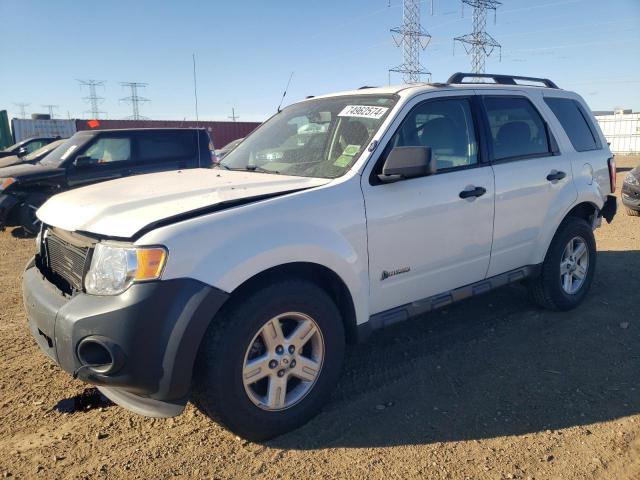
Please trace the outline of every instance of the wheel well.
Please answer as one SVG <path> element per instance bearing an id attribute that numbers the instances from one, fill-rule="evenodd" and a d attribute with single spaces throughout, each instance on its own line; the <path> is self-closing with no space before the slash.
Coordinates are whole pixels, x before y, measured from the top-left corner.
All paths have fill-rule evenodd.
<path id="1" fill-rule="evenodd" d="M 588 202 L 584 202 L 579 204 L 574 207 L 568 212 L 567 217 L 571 216 L 580 218 L 586 221 L 591 224 L 593 221 L 593 217 L 597 212 L 597 207 L 593 204 Z"/>
<path id="2" fill-rule="evenodd" d="M 280 280 L 284 277 L 292 277 L 304 279 L 321 287 L 333 299 L 341 314 L 344 326 L 347 343 L 357 343 L 357 327 L 355 309 L 351 295 L 346 285 L 340 277 L 332 270 L 319 264 L 304 262 L 296 262 L 276 266 L 257 274 L 244 282 L 232 292 L 228 303 L 236 298 L 242 298 L 242 296 L 266 283 Z"/>

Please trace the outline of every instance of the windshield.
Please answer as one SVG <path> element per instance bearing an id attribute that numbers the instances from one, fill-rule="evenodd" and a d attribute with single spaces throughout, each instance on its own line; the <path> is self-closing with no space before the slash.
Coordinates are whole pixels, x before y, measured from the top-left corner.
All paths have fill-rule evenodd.
<path id="1" fill-rule="evenodd" d="M 228 154 L 220 164 L 224 169 L 243 170 L 298 176 L 328 178 L 336 178 L 344 175 L 367 147 L 371 139 L 397 101 L 395 96 L 358 95 L 317 99 L 294 104 L 275 115 Z"/>
<path id="2" fill-rule="evenodd" d="M 40 164 L 56 167 L 60 167 L 71 155 L 75 151 L 87 142 L 92 137 L 88 135 L 75 135 L 66 140 L 55 149 L 43 158 L 40 162 Z"/>
<path id="3" fill-rule="evenodd" d="M 23 140 L 21 141 L 9 146 L 2 150 L 2 152 L 12 152 L 12 151 L 17 149 L 18 148 L 28 140 Z"/>
<path id="4" fill-rule="evenodd" d="M 63 140 L 59 140 L 48 144 L 42 147 L 23 157 L 24 160 L 29 161 L 35 160 L 42 155 L 53 150 L 63 142 Z"/>

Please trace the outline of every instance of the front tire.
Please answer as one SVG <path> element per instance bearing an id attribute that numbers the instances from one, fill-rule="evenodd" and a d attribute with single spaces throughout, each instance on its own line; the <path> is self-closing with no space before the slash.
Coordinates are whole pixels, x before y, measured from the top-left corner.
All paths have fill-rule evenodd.
<path id="1" fill-rule="evenodd" d="M 345 342 L 344 328 L 339 311 L 327 293 L 313 283 L 303 280 L 291 279 L 268 285 L 240 298 L 233 299 L 211 323 L 201 345 L 195 367 L 192 397 L 194 405 L 208 416 L 222 424 L 234 433 L 252 441 L 262 441 L 282 434 L 301 426 L 317 414 L 328 398 L 339 378 L 344 354 Z"/>
<path id="2" fill-rule="evenodd" d="M 546 309 L 563 311 L 575 308 L 582 302 L 588 292 L 594 277 L 597 256 L 595 239 L 591 227 L 585 220 L 575 217 L 567 217 L 560 225 L 550 245 L 541 268 L 540 275 L 529 283 L 529 292 L 531 300 Z"/>

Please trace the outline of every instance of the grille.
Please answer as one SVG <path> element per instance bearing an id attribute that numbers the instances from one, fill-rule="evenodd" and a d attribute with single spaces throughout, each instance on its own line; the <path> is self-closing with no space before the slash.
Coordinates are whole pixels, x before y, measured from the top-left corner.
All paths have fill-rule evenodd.
<path id="1" fill-rule="evenodd" d="M 81 290 L 89 248 L 78 247 L 69 243 L 49 232 L 44 241 L 45 245 L 48 270 L 68 283 L 72 290 Z"/>

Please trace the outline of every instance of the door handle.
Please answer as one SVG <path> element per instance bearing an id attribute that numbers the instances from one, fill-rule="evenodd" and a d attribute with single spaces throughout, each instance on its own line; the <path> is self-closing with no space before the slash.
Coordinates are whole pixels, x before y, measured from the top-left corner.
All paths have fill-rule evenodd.
<path id="1" fill-rule="evenodd" d="M 548 181 L 552 181 L 561 180 L 566 177 L 566 173 L 562 171 L 558 171 L 552 170 L 553 171 L 549 173 L 546 178 Z"/>
<path id="2" fill-rule="evenodd" d="M 485 194 L 486 193 L 486 189 L 482 187 L 474 187 L 476 188 L 461 191 L 459 194 L 460 198 L 464 199 L 472 197 L 479 197 Z"/>

